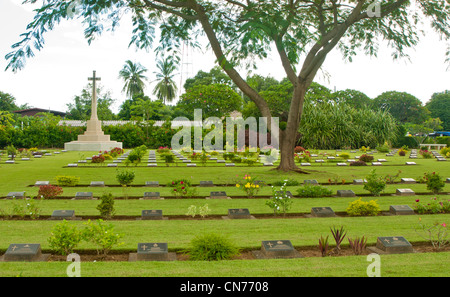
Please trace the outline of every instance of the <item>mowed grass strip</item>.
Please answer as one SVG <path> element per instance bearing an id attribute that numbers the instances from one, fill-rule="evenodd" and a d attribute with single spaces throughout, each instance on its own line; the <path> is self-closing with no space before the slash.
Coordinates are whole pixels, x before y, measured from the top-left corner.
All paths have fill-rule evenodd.
<path id="1" fill-rule="evenodd" d="M 123 245 L 114 250 L 135 250 L 138 242 L 168 242 L 169 249 L 179 251 L 188 250 L 192 239 L 199 234 L 216 233 L 227 236 L 241 249 L 250 249 L 259 248 L 262 240 L 291 240 L 294 246 L 316 246 L 321 235 L 331 235 L 330 227 L 343 225 L 348 232 L 347 236 L 351 237 L 360 236 L 367 236 L 369 244 L 374 244 L 378 236 L 403 236 L 411 242 L 425 241 L 413 228 L 419 224 L 419 218 L 427 224 L 450 222 L 450 214 L 441 214 L 439 215 L 414 216 L 351 217 L 292 219 L 224 220 L 187 221 L 183 220 L 149 221 L 116 221 L 111 222 L 115 227 L 115 232 L 123 234 Z M 40 243 L 43 249 L 50 249 L 47 241 L 52 229 L 59 221 L 0 221 L 0 250 L 5 251 L 11 243 Z M 96 249 L 91 245 L 82 243 L 78 249 Z M 74 221 L 70 223 L 83 228 L 84 222 L 80 221 Z"/>
<path id="2" fill-rule="evenodd" d="M 366 256 L 349 256 L 345 257 L 338 257 L 286 259 L 252 260 L 229 260 L 213 262 L 197 261 L 149 262 L 80 262 L 80 277 L 199 277 L 246 277 L 248 281 L 259 281 L 251 277 L 367 277 L 367 268 L 371 263 Z M 429 253 L 382 255 L 380 259 L 380 277 L 448 277 L 450 272 L 449 265 L 450 251 L 440 253 Z M 69 262 L 58 262 L 12 263 L 0 263 L 0 277 L 65 277 Z M 166 281 L 170 284 L 170 279 Z"/>

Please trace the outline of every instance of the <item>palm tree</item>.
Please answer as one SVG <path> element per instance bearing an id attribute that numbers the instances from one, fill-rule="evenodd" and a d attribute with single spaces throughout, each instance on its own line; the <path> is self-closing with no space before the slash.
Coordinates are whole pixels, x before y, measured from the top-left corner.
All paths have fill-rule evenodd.
<path id="1" fill-rule="evenodd" d="M 171 102 L 175 99 L 177 91 L 177 87 L 175 82 L 174 82 L 173 78 L 176 74 L 173 72 L 177 70 L 177 63 L 170 57 L 166 58 L 162 57 L 164 58 L 157 60 L 157 67 L 159 70 L 158 72 L 154 72 L 156 75 L 158 82 L 153 91 L 153 94 L 157 96 L 158 99 L 163 100 L 164 105 L 166 102 Z"/>
<path id="2" fill-rule="evenodd" d="M 147 78 L 144 74 L 148 70 L 139 63 L 134 63 L 128 59 L 122 69 L 119 73 L 119 78 L 121 78 L 125 83 L 123 90 L 130 99 L 137 94 L 142 94 L 145 87 L 145 82 Z"/>

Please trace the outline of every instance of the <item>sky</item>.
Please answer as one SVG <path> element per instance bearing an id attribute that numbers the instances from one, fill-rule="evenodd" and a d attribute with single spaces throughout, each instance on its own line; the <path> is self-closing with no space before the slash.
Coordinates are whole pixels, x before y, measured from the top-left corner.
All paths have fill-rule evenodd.
<path id="1" fill-rule="evenodd" d="M 14 73 L 10 70 L 5 71 L 7 63 L 4 57 L 12 51 L 11 46 L 20 40 L 20 34 L 25 32 L 27 24 L 33 20 L 33 5 L 22 5 L 22 0 L 0 0 L 0 91 L 15 96 L 17 105 L 27 104 L 33 107 L 67 112 L 67 104 L 72 103 L 75 96 L 80 95 L 82 90 L 88 83 L 94 69 L 101 78 L 101 85 L 105 91 L 110 91 L 115 102 L 111 108 L 116 114 L 122 102 L 126 100 L 126 95 L 122 92 L 123 82 L 118 75 L 126 60 L 140 63 L 148 69 L 147 76 L 150 80 L 144 92 L 154 99 L 152 92 L 155 85 L 156 57 L 152 51 L 147 52 L 128 47 L 132 31 L 130 18 L 123 18 L 118 29 L 113 33 L 105 32 L 89 46 L 84 37 L 82 24 L 78 21 L 64 21 L 45 35 L 45 44 L 43 50 L 35 52 L 35 57 L 28 59 L 24 69 Z M 333 90 L 357 89 L 372 98 L 388 91 L 406 92 L 415 96 L 425 104 L 433 93 L 450 90 L 450 66 L 444 63 L 447 45 L 430 29 L 417 47 L 408 51 L 412 60 L 392 60 L 391 53 L 386 44 L 381 47 L 377 58 L 371 58 L 361 54 L 353 58 L 353 63 L 344 62 L 339 51 L 335 50 L 330 53 L 315 81 Z M 192 77 L 200 70 L 208 72 L 215 64 L 215 58 L 211 51 L 201 52 L 186 48 L 183 67 L 175 79 L 181 91 L 184 80 L 188 77 Z M 286 75 L 276 53 L 258 63 L 258 70 L 253 72 L 281 80 Z M 245 78 L 247 73 L 241 73 Z"/>

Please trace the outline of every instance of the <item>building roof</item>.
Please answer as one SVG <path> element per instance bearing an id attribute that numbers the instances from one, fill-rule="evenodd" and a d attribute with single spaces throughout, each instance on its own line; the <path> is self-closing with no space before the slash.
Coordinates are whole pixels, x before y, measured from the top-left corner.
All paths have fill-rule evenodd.
<path id="1" fill-rule="evenodd" d="M 56 111 L 48 109 L 34 108 L 29 108 L 31 109 L 26 109 L 15 111 L 13 112 L 24 116 L 34 116 L 38 113 L 51 113 L 55 115 L 64 117 L 67 114 L 64 112 Z"/>

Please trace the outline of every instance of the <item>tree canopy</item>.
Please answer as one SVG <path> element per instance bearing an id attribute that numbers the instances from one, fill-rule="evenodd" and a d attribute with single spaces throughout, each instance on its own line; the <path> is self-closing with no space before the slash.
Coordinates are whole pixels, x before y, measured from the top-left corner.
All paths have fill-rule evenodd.
<path id="1" fill-rule="evenodd" d="M 425 19 L 444 40 L 450 40 L 450 4 L 445 0 L 387 0 L 382 2 L 369 0 L 245 0 L 104 0 L 100 1 L 82 0 L 73 1 L 49 0 L 43 2 L 43 6 L 35 11 L 35 18 L 28 26 L 20 41 L 13 46 L 14 50 L 5 57 L 8 61 L 7 69 L 18 70 L 25 66 L 25 59 L 34 56 L 33 47 L 39 51 L 44 46 L 44 34 L 64 19 L 76 17 L 82 20 L 86 27 L 84 34 L 89 43 L 105 31 L 116 28 L 124 15 L 131 16 L 134 28 L 131 34 L 131 44 L 141 49 L 148 49 L 154 44 L 157 28 L 160 37 L 156 51 L 164 50 L 167 55 L 179 56 L 181 46 L 186 43 L 198 48 L 198 37 L 205 35 L 218 63 L 234 83 L 257 107 L 263 116 L 270 120 L 273 112 L 260 93 L 247 83 L 239 69 L 249 69 L 257 66 L 261 59 L 267 58 L 273 45 L 281 64 L 294 88 L 288 112 L 286 128 L 280 133 L 281 157 L 279 169 L 284 170 L 298 169 L 294 162 L 293 150 L 295 145 L 295 135 L 300 124 L 306 92 L 331 51 L 337 48 L 342 53 L 343 58 L 350 61 L 361 49 L 367 55 L 376 56 L 381 44 L 386 42 L 392 50 L 392 58 L 409 57 L 405 50 L 418 44 L 421 34 L 419 27 Z M 450 63 L 450 49 L 445 61 Z M 35 3 L 37 0 L 25 0 L 24 3 Z"/>

